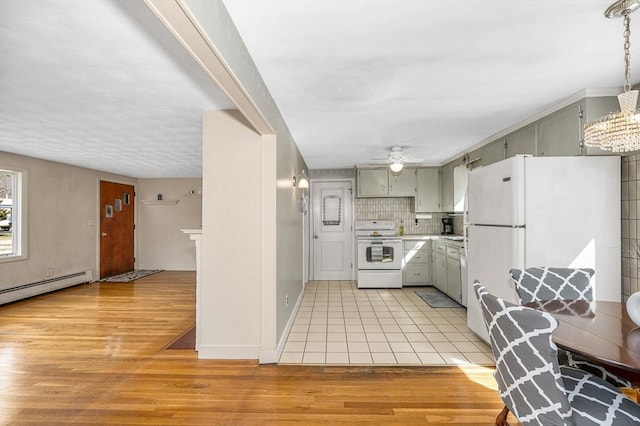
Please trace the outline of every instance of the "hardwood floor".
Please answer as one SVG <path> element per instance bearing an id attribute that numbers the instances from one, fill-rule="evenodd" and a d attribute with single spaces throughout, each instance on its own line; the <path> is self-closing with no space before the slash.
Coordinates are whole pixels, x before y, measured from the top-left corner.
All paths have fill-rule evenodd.
<path id="1" fill-rule="evenodd" d="M 347 425 L 491 424 L 503 406 L 497 392 L 491 369 L 480 367 L 339 367 L 258 365 L 256 361 L 231 361 L 199 360 L 192 350 L 166 350 L 167 346 L 194 324 L 195 274 L 188 272 L 163 272 L 129 283 L 95 283 L 78 286 L 0 307 L 0 425 L 39 424 L 245 425 L 318 424 Z"/>

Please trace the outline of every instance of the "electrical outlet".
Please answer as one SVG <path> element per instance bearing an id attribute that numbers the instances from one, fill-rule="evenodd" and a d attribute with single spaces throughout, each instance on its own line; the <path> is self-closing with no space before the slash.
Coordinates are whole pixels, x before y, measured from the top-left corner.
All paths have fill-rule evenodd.
<path id="1" fill-rule="evenodd" d="M 53 276 L 53 269 L 52 267 L 48 267 L 46 270 L 46 277 L 50 277 Z"/>
<path id="2" fill-rule="evenodd" d="M 287 294 L 285 297 L 286 306 L 288 307 L 289 303 L 289 298 Z"/>

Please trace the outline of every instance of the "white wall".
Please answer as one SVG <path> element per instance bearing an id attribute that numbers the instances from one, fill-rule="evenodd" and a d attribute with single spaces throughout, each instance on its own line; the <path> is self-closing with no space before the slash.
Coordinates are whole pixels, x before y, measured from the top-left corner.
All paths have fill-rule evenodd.
<path id="1" fill-rule="evenodd" d="M 247 164 L 244 155 L 239 155 L 234 148 L 245 149 L 244 144 L 238 147 L 235 137 L 250 139 L 250 126 L 238 116 L 234 121 L 229 119 L 210 123 L 210 136 L 220 138 L 214 127 L 218 125 L 237 127 L 238 133 L 224 140 L 229 147 L 214 154 L 239 161 L 220 161 L 204 160 L 203 184 L 205 189 L 203 200 L 203 254 L 207 244 L 214 244 L 215 235 L 206 229 L 209 218 L 208 208 L 215 209 L 214 204 L 208 205 L 207 185 L 209 185 L 207 167 L 227 170 L 226 175 L 217 170 L 211 170 L 213 181 L 223 179 L 234 183 L 238 169 L 245 169 L 254 179 L 253 184 L 262 190 L 261 210 L 240 213 L 248 220 L 246 226 L 252 227 L 261 224 L 262 272 L 258 285 L 250 285 L 251 291 L 260 291 L 260 317 L 258 321 L 260 358 L 261 362 L 269 362 L 284 342 L 286 327 L 292 317 L 293 309 L 303 290 L 302 216 L 298 208 L 297 195 L 291 186 L 291 178 L 307 167 L 286 124 L 253 62 L 222 1 L 218 0 L 183 0 L 192 17 L 216 48 L 216 54 L 222 57 L 228 70 L 236 77 L 246 94 L 275 131 L 275 135 L 263 134 L 261 142 L 261 161 L 251 157 Z M 245 338 L 249 338 L 249 331 L 236 324 L 231 324 L 231 330 L 241 328 Z M 226 282 L 226 290 L 232 293 L 243 292 Z M 203 312 L 219 302 L 207 300 Z M 216 207 L 222 211 L 225 201 L 216 194 L 215 199 L 222 204 Z M 253 187 L 246 193 L 241 191 L 242 198 L 252 194 Z M 222 163 L 233 163 L 229 169 Z M 231 196 L 238 197 L 238 188 Z M 204 145 L 203 149 L 206 154 L 209 147 Z M 207 265 L 208 260 L 203 257 L 203 264 Z M 289 306 L 284 302 L 288 294 Z M 225 320 L 219 327 L 230 323 Z M 233 253 L 237 256 L 246 250 Z M 236 89 L 235 82 L 229 90 Z M 182 39 L 183 43 L 190 44 L 188 40 Z M 195 50 L 196 43 L 190 43 Z M 240 271 L 243 277 L 247 271 Z M 234 264 L 235 259 L 227 259 Z M 218 297 L 212 293 L 208 297 Z M 240 130 L 243 125 L 248 128 Z M 217 338 L 226 337 L 219 334 Z M 232 318 L 237 316 L 233 311 Z"/>
<path id="2" fill-rule="evenodd" d="M 275 298 L 277 313 L 276 334 L 278 339 L 282 338 L 287 324 L 293 313 L 296 302 L 302 293 L 303 287 L 303 255 L 305 251 L 303 247 L 303 216 L 299 208 L 299 201 L 302 190 L 292 187 L 292 177 L 299 174 L 306 166 L 294 142 L 289 138 L 277 136 L 277 233 L 277 293 Z M 286 302 L 287 295 L 289 302 L 287 306 Z"/>
<path id="3" fill-rule="evenodd" d="M 201 302 L 197 324 L 199 331 L 199 358 L 259 358 L 261 342 L 263 226 L 262 222 L 263 188 L 263 138 L 252 130 L 238 111 L 211 111 L 204 114 L 203 163 L 203 228 L 201 244 L 201 257 L 202 261 L 200 290 Z"/>
<path id="4" fill-rule="evenodd" d="M 46 268 L 52 268 L 54 277 L 90 270 L 94 277 L 98 277 L 99 189 L 99 179 L 136 185 L 137 179 L 9 153 L 0 152 L 0 168 L 25 169 L 28 174 L 28 185 L 26 192 L 28 207 L 27 225 L 28 229 L 28 258 L 24 260 L 0 263 L 0 289 L 9 288 L 46 279 Z"/>
<path id="5" fill-rule="evenodd" d="M 171 179 L 139 179 L 137 194 L 138 223 L 137 228 L 138 246 L 137 269 L 189 270 L 195 270 L 195 244 L 179 229 L 188 228 L 199 228 L 202 224 L 202 197 L 197 195 L 197 190 L 202 187 L 202 178 L 173 178 Z M 162 194 L 164 200 L 173 199 L 178 200 L 178 204 L 144 204 L 143 200 L 155 200 L 158 194 Z M 189 194 L 193 190 L 196 194 Z"/>

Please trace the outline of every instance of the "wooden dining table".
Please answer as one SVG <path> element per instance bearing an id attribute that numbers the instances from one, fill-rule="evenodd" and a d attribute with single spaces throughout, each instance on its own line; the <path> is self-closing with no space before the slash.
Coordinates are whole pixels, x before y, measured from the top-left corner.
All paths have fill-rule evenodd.
<path id="1" fill-rule="evenodd" d="M 619 302 L 597 301 L 590 302 L 582 300 L 554 300 L 527 303 L 525 306 L 552 314 L 560 324 L 553 334 L 553 339 L 557 346 L 582 356 L 593 362 L 602 366 L 613 373 L 628 380 L 636 385 L 640 386 L 640 330 L 628 316 L 625 304 Z"/>

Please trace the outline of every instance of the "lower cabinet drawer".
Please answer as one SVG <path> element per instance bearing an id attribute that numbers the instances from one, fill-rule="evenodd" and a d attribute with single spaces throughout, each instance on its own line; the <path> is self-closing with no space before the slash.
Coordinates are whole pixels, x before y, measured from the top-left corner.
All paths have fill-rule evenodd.
<path id="1" fill-rule="evenodd" d="M 406 264 L 409 265 L 416 263 L 427 263 L 431 262 L 431 250 L 406 250 L 404 259 Z"/>
<path id="2" fill-rule="evenodd" d="M 434 243 L 433 248 L 436 253 L 438 253 L 446 255 L 447 251 L 447 246 L 440 244 L 435 244 Z"/>
<path id="3" fill-rule="evenodd" d="M 406 265 L 404 272 L 404 279 L 405 283 L 409 284 L 418 283 L 427 283 L 431 282 L 430 269 L 427 265 Z"/>
<path id="4" fill-rule="evenodd" d="M 452 258 L 455 259 L 459 259 L 460 257 L 460 249 L 456 247 L 447 247 L 447 256 Z"/>

